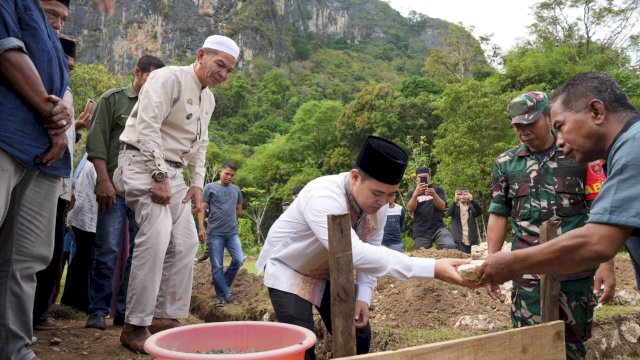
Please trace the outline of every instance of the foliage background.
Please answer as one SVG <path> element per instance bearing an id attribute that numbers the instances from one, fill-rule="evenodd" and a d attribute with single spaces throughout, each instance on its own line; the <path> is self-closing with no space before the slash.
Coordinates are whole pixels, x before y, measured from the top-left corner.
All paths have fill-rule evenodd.
<path id="1" fill-rule="evenodd" d="M 210 142 L 207 154 L 207 180 L 214 181 L 217 165 L 228 159 L 240 165 L 236 179 L 247 201 L 240 224 L 240 233 L 245 251 L 250 254 L 257 253 L 270 226 L 281 213 L 281 202 L 290 201 L 290 193 L 315 177 L 349 170 L 364 138 L 371 134 L 386 137 L 402 145 L 412 156 L 397 201 L 404 206 L 406 192 L 414 187 L 414 168 L 420 165 L 430 166 L 435 174 L 434 182 L 444 187 L 450 200 L 457 186 L 466 186 L 486 209 L 490 199 L 488 189 L 492 164 L 498 154 L 517 144 L 506 111 L 508 101 L 520 93 L 531 90 L 551 91 L 579 71 L 607 72 L 620 83 L 636 106 L 640 106 L 639 33 L 630 31 L 640 15 L 639 1 L 631 0 L 615 3 L 602 0 L 548 0 L 535 3 L 531 29 L 534 37 L 505 52 L 491 44 L 490 35 L 475 40 L 462 24 L 453 25 L 412 12 L 404 23 L 388 22 L 386 37 L 370 37 L 355 43 L 345 37 L 296 32 L 284 21 L 278 29 L 269 28 L 271 1 L 255 1 L 236 19 L 232 19 L 234 29 L 253 28 L 290 53 L 287 62 L 257 57 L 242 66 L 227 83 L 213 89 L 217 104 L 209 129 Z M 109 88 L 128 84 L 133 76 L 119 77 L 109 72 L 104 65 L 79 62 L 71 82 L 75 98 L 75 111 L 79 114 L 88 98 L 96 99 Z M 436 22 L 439 42 L 432 47 L 409 41 L 429 21 Z M 410 216 L 403 236 L 407 249 L 412 248 Z M 166 60 L 170 63 L 187 64 L 194 60 L 189 55 Z M 362 1 L 351 1 L 343 6 L 364 6 Z M 77 147 L 78 159 L 84 150 L 82 141 Z M 387 12 L 387 5 L 373 10 Z"/>

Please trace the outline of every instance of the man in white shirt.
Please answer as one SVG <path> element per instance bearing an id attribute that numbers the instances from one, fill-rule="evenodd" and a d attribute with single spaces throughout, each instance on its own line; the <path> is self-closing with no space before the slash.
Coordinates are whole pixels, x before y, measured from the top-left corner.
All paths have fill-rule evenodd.
<path id="1" fill-rule="evenodd" d="M 202 48 L 198 50 L 196 62 L 188 66 L 169 66 L 152 72 L 143 88 L 120 137 L 122 145 L 113 179 L 115 189 L 125 200 L 130 209 L 134 210 L 139 231 L 135 239 L 127 297 L 127 305 L 121 343 L 135 352 L 144 352 L 143 343 L 152 333 L 182 325 L 177 319 L 188 316 L 192 282 L 193 260 L 196 253 L 198 238 L 191 210 L 191 199 L 198 210 L 201 206 L 205 157 L 208 140 L 208 125 L 215 106 L 214 96 L 208 88 L 226 81 L 236 65 L 239 49 L 234 41 L 224 36 L 214 35 L 206 39 Z M 189 166 L 190 188 L 185 184 L 182 173 L 183 165 Z"/>
<path id="2" fill-rule="evenodd" d="M 269 293 L 278 321 L 302 326 L 313 331 L 312 305 L 317 308 L 328 330 L 331 332 L 330 303 L 328 235 L 327 214 L 350 213 L 352 226 L 351 237 L 353 264 L 356 271 L 356 310 L 355 319 L 358 354 L 368 352 L 370 343 L 369 306 L 378 276 L 387 275 L 400 279 L 417 278 L 436 278 L 451 283 L 477 288 L 477 284 L 464 279 L 456 272 L 455 266 L 469 262 L 461 259 L 431 259 L 410 257 L 399 252 L 380 246 L 387 214 L 389 200 L 398 189 L 406 168 L 408 156 L 404 150 L 392 142 L 378 137 L 369 136 L 361 150 L 355 168 L 346 173 L 321 177 L 309 182 L 271 228 L 256 265 L 259 272 L 265 270 L 264 283 L 269 289 Z M 306 351 L 306 360 L 315 359 L 314 348 Z"/>

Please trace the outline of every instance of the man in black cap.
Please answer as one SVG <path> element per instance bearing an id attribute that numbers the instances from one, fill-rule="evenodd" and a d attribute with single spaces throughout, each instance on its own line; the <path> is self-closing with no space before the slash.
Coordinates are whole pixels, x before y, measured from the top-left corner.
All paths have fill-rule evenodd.
<path id="1" fill-rule="evenodd" d="M 416 189 L 408 192 L 406 197 L 407 203 L 407 211 L 413 215 L 413 235 L 415 242 L 415 249 L 427 248 L 431 248 L 434 242 L 442 248 L 455 249 L 457 248 L 449 231 L 445 226 L 443 220 L 443 215 L 446 208 L 446 195 L 442 188 L 431 183 L 431 176 L 429 168 L 425 167 L 418 167 L 416 170 L 416 180 L 417 184 Z"/>
<path id="2" fill-rule="evenodd" d="M 39 4 L 43 11 L 48 21 L 52 26 L 59 35 L 68 17 L 69 6 L 70 4 L 70 0 L 38 0 Z"/>
<path id="3" fill-rule="evenodd" d="M 389 199 L 399 187 L 408 161 L 408 154 L 396 144 L 382 138 L 370 136 L 362 147 L 355 166 L 350 172 L 321 177 L 309 182 L 271 228 L 256 265 L 259 272 L 265 270 L 264 283 L 268 288 L 273 307 L 278 321 L 297 325 L 313 330 L 312 305 L 317 308 L 328 330 L 331 332 L 328 237 L 327 214 L 350 213 L 352 226 L 351 239 L 354 267 L 357 272 L 356 285 L 355 321 L 358 353 L 368 353 L 371 335 L 369 323 L 369 306 L 378 276 L 388 275 L 399 279 L 416 278 L 436 278 L 450 283 L 473 287 L 475 283 L 462 279 L 454 268 L 468 260 L 414 258 L 381 246 Z M 315 359 L 314 348 L 306 351 L 306 360 Z"/>

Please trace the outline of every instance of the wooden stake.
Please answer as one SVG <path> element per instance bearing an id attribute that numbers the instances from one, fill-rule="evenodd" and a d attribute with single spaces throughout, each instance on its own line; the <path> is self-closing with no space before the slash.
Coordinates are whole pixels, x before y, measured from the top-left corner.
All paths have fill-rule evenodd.
<path id="1" fill-rule="evenodd" d="M 540 306 L 541 310 L 541 319 L 542 323 L 558 320 L 560 319 L 559 312 L 559 299 L 561 287 L 556 275 L 547 274 L 547 275 L 540 275 L 540 290 L 541 302 Z M 540 228 L 540 244 L 550 241 L 558 236 L 559 219 L 555 218 L 555 217 L 544 222 Z"/>
<path id="2" fill-rule="evenodd" d="M 356 354 L 355 324 L 354 318 L 355 314 L 355 292 L 353 270 L 353 262 L 351 242 L 351 223 L 350 213 L 327 215 L 328 227 L 329 253 L 332 333 L 332 349 L 333 357 L 351 356 Z"/>

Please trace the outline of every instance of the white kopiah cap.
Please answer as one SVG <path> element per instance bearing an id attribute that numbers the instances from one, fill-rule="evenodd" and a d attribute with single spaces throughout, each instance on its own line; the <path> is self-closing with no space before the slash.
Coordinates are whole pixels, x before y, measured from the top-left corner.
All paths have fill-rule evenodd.
<path id="1" fill-rule="evenodd" d="M 235 41 L 225 36 L 217 35 L 212 35 L 207 38 L 204 42 L 202 48 L 204 48 L 222 51 L 233 56 L 237 60 L 240 50 L 238 46 Z"/>

